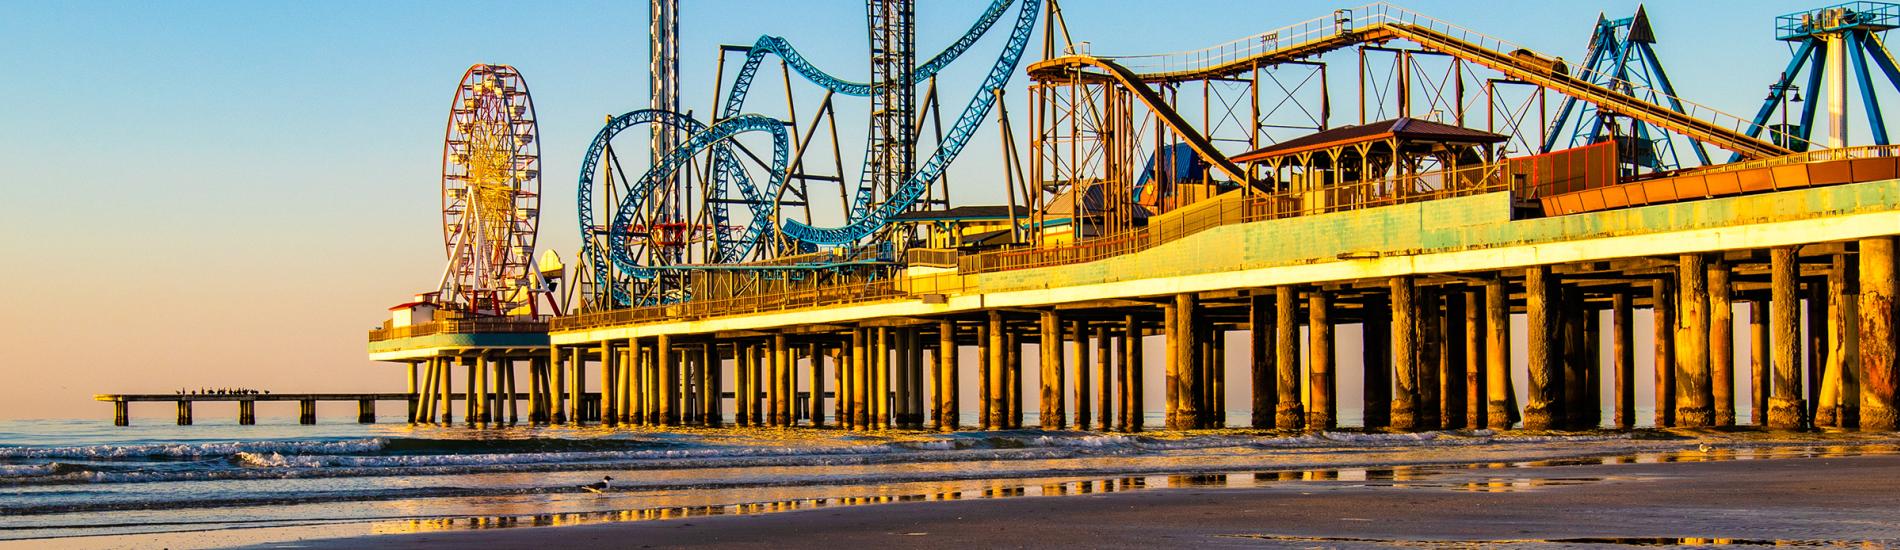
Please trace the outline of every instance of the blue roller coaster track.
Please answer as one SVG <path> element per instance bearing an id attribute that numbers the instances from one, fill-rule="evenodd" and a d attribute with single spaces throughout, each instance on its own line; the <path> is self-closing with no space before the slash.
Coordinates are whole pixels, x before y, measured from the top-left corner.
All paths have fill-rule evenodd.
<path id="1" fill-rule="evenodd" d="M 594 270 L 595 280 L 609 285 L 618 304 L 627 305 L 631 299 L 620 285 L 611 282 L 609 267 L 593 237 L 599 231 L 592 206 L 594 197 L 594 174 L 606 154 L 613 137 L 630 128 L 646 124 L 661 124 L 691 135 L 703 134 L 708 128 L 702 123 L 686 115 L 664 110 L 644 109 L 626 113 L 611 119 L 592 141 L 583 159 L 577 188 L 579 201 L 578 220 L 583 237 L 582 252 Z M 716 147 L 714 154 L 714 171 L 732 181 L 746 202 L 756 204 L 766 202 L 766 198 L 753 183 L 729 147 Z M 745 238 L 719 241 L 718 257 L 721 261 L 736 262 L 748 255 L 770 223 L 770 217 L 756 215 L 746 226 Z M 626 222 L 618 221 L 622 212 L 630 217 L 640 204 L 636 201 L 634 211 L 616 211 L 616 226 L 609 228 L 610 243 L 622 242 Z M 712 211 L 712 223 L 720 227 L 729 226 L 729 217 L 722 201 L 713 201 L 718 207 Z M 657 268 L 635 266 L 621 271 L 632 278 L 653 279 Z M 643 177 L 627 197 L 643 197 L 651 191 L 652 179 Z M 784 174 L 780 169 L 768 188 L 776 188 Z M 725 188 L 714 188 L 711 192 L 721 194 L 725 192 Z M 617 250 L 622 247 L 608 246 Z"/>
<path id="2" fill-rule="evenodd" d="M 871 84 L 844 80 L 815 67 L 784 38 L 769 35 L 760 37 L 750 49 L 715 123 L 709 127 L 683 114 L 647 109 L 630 112 L 612 119 L 595 137 L 583 160 L 578 188 L 579 222 L 584 237 L 583 251 L 600 283 L 607 285 L 617 305 L 632 305 L 634 299 L 612 274 L 608 264 L 629 278 L 651 280 L 667 269 L 691 269 L 687 266 L 639 265 L 620 244 L 656 180 L 672 174 L 687 160 L 711 147 L 715 165 L 709 193 L 724 193 L 729 182 L 755 210 L 741 239 L 720 241 L 716 262 L 737 263 L 750 255 L 774 217 L 770 198 L 752 183 L 728 143 L 733 136 L 749 132 L 770 132 L 774 140 L 771 182 L 764 189 L 776 191 L 785 181 L 789 142 L 782 121 L 759 115 L 739 114 L 765 55 L 778 55 L 793 72 L 824 89 L 846 96 L 869 97 L 873 91 Z M 1024 0 L 1007 43 L 983 82 L 929 159 L 880 205 L 871 206 L 874 191 L 862 177 L 844 226 L 822 229 L 788 219 L 782 231 L 786 237 L 807 245 L 848 245 L 876 232 L 890 217 L 911 207 L 958 155 L 996 102 L 994 91 L 1006 85 L 1026 49 L 1040 11 L 1041 0 Z M 666 159 L 643 175 L 615 207 L 613 223 L 607 227 L 606 259 L 592 237 L 600 230 L 595 227 L 593 176 L 614 135 L 639 124 L 665 124 L 691 136 Z M 927 81 L 966 52 L 998 22 L 1015 0 L 995 0 L 959 39 L 914 69 L 913 84 Z M 714 224 L 727 225 L 726 201 L 714 201 L 710 207 Z"/>

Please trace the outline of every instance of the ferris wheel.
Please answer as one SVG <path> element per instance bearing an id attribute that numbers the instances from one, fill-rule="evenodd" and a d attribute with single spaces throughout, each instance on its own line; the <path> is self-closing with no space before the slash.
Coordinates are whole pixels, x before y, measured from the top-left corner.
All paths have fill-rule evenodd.
<path id="1" fill-rule="evenodd" d="M 533 263 L 539 210 L 539 155 L 534 111 L 527 84 L 515 68 L 505 65 L 476 64 L 467 70 L 456 90 L 445 132 L 442 164 L 441 195 L 444 246 L 448 261 L 444 271 L 438 298 L 446 307 L 477 316 L 536 315 L 536 296 L 548 291 Z"/>

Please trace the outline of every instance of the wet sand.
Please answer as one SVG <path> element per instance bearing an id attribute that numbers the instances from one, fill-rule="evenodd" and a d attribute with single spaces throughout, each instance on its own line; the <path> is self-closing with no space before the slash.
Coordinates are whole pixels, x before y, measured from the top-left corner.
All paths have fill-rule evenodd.
<path id="1" fill-rule="evenodd" d="M 514 548 L 548 545 L 620 548 L 688 546 L 727 547 L 1039 547 L 1141 548 L 1162 547 L 1412 547 L 1422 542 L 1540 547 L 1693 543 L 1695 538 L 1728 539 L 1731 544 L 1791 543 L 1883 548 L 1900 546 L 1900 455 L 1827 458 L 1577 465 L 1498 469 L 1431 467 L 1361 480 L 1293 480 L 1232 488 L 1186 488 L 1022 498 L 911 502 L 770 513 L 550 527 L 446 531 L 274 543 L 267 548 Z"/>

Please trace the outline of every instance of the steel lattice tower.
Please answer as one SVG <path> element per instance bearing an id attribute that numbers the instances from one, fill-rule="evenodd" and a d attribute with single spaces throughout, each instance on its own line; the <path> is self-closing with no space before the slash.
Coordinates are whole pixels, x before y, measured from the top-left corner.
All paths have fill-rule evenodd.
<path id="1" fill-rule="evenodd" d="M 678 0 L 650 0 L 650 39 L 650 109 L 679 113 L 678 73 Z M 682 209 L 688 190 L 679 188 L 683 178 L 673 177 L 660 186 L 668 190 L 654 194 L 664 199 L 653 206 L 660 215 L 654 217 L 656 221 L 676 223 L 684 222 Z M 675 128 L 662 124 L 653 124 L 650 137 L 651 166 L 657 166 L 673 151 L 680 140 Z M 668 258 L 676 262 L 682 258 Z M 675 251 L 684 254 L 685 249 Z"/>
<path id="2" fill-rule="evenodd" d="M 876 194 L 870 204 L 876 204 L 891 196 L 913 172 L 915 167 L 915 87 L 913 80 L 915 66 L 913 0 L 867 0 L 871 69 L 871 127 L 867 152 L 872 158 L 866 158 L 868 186 Z"/>

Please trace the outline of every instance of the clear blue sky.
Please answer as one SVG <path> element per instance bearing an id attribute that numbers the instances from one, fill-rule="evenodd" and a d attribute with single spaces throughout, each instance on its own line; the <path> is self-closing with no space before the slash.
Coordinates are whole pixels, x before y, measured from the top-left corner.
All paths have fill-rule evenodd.
<path id="1" fill-rule="evenodd" d="M 10 2 L 0 23 L 0 251 L 6 258 L 0 363 L 11 379 L 0 387 L 0 417 L 103 416 L 86 395 L 105 391 L 168 391 L 179 386 L 234 385 L 318 391 L 400 388 L 397 370 L 363 360 L 363 330 L 381 321 L 385 307 L 434 284 L 442 263 L 436 198 L 443 120 L 456 80 L 471 62 L 517 65 L 532 86 L 543 138 L 545 209 L 541 243 L 570 255 L 576 241 L 571 197 L 578 159 L 604 117 L 646 104 L 646 7 L 639 2 Z M 1663 55 L 1683 95 L 1733 113 L 1752 113 L 1789 54 L 1771 35 L 1772 16 L 1809 4 L 1758 2 L 1661 2 L 1650 5 Z M 862 2 L 687 1 L 681 10 L 683 89 L 688 107 L 705 110 L 711 103 L 714 56 L 720 43 L 745 44 L 766 33 L 786 36 L 819 66 L 855 80 L 867 74 Z M 1161 2 L 1072 0 L 1064 6 L 1071 31 L 1099 54 L 1168 52 L 1203 47 L 1329 13 L 1344 3 L 1235 1 Z M 1634 1 L 1592 2 L 1415 2 L 1405 6 L 1540 50 L 1578 59 L 1599 10 L 1619 17 L 1635 11 Z M 954 170 L 959 202 L 998 202 L 996 132 L 987 126 Z M 919 50 L 929 55 L 962 31 L 984 2 L 926 1 L 920 8 Z M 961 106 L 1001 45 L 992 35 L 942 78 L 947 105 Z M 846 102 L 840 127 L 849 144 L 862 134 L 863 103 Z M 1011 82 L 1011 111 L 1024 112 L 1021 74 Z"/>

